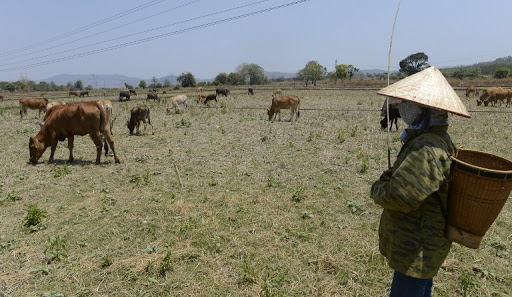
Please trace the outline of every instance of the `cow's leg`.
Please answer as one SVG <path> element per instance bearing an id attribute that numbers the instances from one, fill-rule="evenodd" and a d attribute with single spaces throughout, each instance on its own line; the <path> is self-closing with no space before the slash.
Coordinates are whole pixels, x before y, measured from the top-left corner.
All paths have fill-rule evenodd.
<path id="1" fill-rule="evenodd" d="M 95 164 L 98 165 L 100 164 L 102 147 L 102 143 L 98 133 L 90 133 L 90 136 L 96 146 L 97 151 L 97 155 Z"/>
<path id="2" fill-rule="evenodd" d="M 52 163 L 54 159 L 54 155 L 58 142 L 58 141 L 55 136 L 53 141 L 52 139 L 51 145 L 51 149 L 50 158 L 49 156 L 48 164 Z"/>
<path id="3" fill-rule="evenodd" d="M 280 123 L 281 121 L 281 114 L 280 109 L 276 112 L 278 112 L 279 120 Z"/>
<path id="4" fill-rule="evenodd" d="M 120 161 L 116 153 L 114 145 L 114 141 L 112 135 L 106 131 L 105 132 L 104 137 L 105 143 L 105 147 L 107 150 L 107 145 L 106 143 L 107 141 L 114 155 L 115 164 L 116 163 L 120 163 Z"/>
<path id="5" fill-rule="evenodd" d="M 68 162 L 73 162 L 74 160 L 73 153 L 74 139 L 74 135 L 70 135 L 69 137 L 68 135 L 68 141 L 69 157 Z"/>

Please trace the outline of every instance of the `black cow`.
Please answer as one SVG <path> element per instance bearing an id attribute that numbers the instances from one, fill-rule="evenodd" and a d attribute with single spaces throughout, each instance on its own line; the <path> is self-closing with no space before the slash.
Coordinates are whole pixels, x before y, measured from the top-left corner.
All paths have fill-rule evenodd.
<path id="1" fill-rule="evenodd" d="M 391 129 L 392 131 L 393 122 L 394 120 L 396 131 L 398 131 L 398 126 L 397 124 L 398 118 L 401 118 L 398 108 L 398 103 L 392 103 L 394 104 L 389 104 L 390 131 Z M 381 127 L 382 129 L 386 129 L 388 125 L 388 123 L 387 112 L 384 112 L 384 118 L 380 121 Z"/>
<path id="2" fill-rule="evenodd" d="M 217 95 L 215 94 L 209 94 L 206 98 L 203 103 L 206 104 L 207 104 L 207 102 L 211 100 L 215 100 L 215 102 L 219 102 L 217 100 Z"/>
<path id="3" fill-rule="evenodd" d="M 135 95 L 133 96 L 137 96 L 137 94 L 135 90 L 131 89 L 130 88 L 129 93 Z"/>
<path id="4" fill-rule="evenodd" d="M 121 91 L 119 94 L 119 101 L 123 101 L 123 98 L 126 98 L 127 101 L 130 100 L 130 92 L 128 91 Z"/>
<path id="5" fill-rule="evenodd" d="M 248 88 L 248 95 L 254 95 L 253 90 L 253 88 Z"/>
<path id="6" fill-rule="evenodd" d="M 151 93 L 151 92 L 147 94 L 146 102 L 147 102 L 151 99 L 155 100 L 154 101 L 158 100 L 159 102 L 158 94 L 154 93 Z"/>
<path id="7" fill-rule="evenodd" d="M 217 88 L 216 91 L 216 95 L 222 94 L 220 95 L 228 96 L 229 93 L 230 95 L 230 90 L 227 88 Z"/>
<path id="8" fill-rule="evenodd" d="M 89 92 L 87 91 L 81 91 L 79 97 L 84 97 L 86 94 L 89 98 Z"/>

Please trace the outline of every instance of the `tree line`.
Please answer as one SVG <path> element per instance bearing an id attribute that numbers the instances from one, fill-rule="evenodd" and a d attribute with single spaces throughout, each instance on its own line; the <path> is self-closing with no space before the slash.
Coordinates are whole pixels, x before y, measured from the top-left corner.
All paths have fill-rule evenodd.
<path id="1" fill-rule="evenodd" d="M 312 60 L 307 62 L 304 68 L 300 69 L 295 77 L 289 79 L 281 78 L 270 79 L 265 76 L 263 67 L 253 63 L 242 63 L 233 71 L 229 73 L 223 72 L 219 73 L 212 82 L 203 82 L 197 83 L 194 75 L 190 72 L 183 72 L 177 78 L 178 84 L 182 87 L 192 87 L 208 85 L 261 85 L 288 80 L 302 82 L 306 87 L 310 84 L 316 87 L 317 81 L 328 80 L 333 81 L 336 86 L 338 81 L 351 80 L 360 70 L 350 64 L 336 64 L 334 71 L 328 72 L 326 67 L 316 61 Z M 483 75 L 492 76 L 499 79 L 512 76 L 512 56 L 504 58 L 499 58 L 492 62 L 479 63 L 471 66 L 446 69 L 442 69 L 443 74 L 448 77 L 462 78 L 475 78 Z M 65 85 L 58 85 L 52 81 L 48 83 L 43 81 L 37 83 L 22 75 L 17 82 L 0 82 L 0 88 L 11 92 L 18 91 L 57 91 L 92 90 L 92 85 L 84 86 L 82 80 L 70 81 Z M 418 52 L 410 55 L 399 62 L 400 69 L 398 73 L 393 75 L 393 79 L 399 79 L 416 73 L 430 66 L 428 62 L 428 55 L 422 52 Z M 169 78 L 164 79 L 163 83 L 154 75 L 149 85 L 144 79 L 140 81 L 138 87 L 143 89 L 148 88 L 171 88 L 172 84 Z M 365 78 L 374 79 L 385 79 L 388 75 L 382 73 L 378 74 L 367 74 Z M 125 83 L 125 88 L 134 89 L 133 85 Z M 358 75 L 363 78 L 363 74 Z"/>

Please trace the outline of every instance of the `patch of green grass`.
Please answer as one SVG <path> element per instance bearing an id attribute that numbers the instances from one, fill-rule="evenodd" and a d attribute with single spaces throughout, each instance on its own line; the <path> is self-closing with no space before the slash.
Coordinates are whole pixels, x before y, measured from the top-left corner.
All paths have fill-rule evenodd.
<path id="1" fill-rule="evenodd" d="M 299 185 L 295 190 L 292 196 L 291 200 L 294 202 L 299 203 L 305 200 L 306 197 L 305 192 L 305 188 L 303 185 Z"/>
<path id="2" fill-rule="evenodd" d="M 37 205 L 31 204 L 27 206 L 27 214 L 24 220 L 24 226 L 28 228 L 33 232 L 46 228 L 46 226 L 43 222 L 43 218 L 47 217 L 46 216 L 46 213 L 37 207 Z"/>
<path id="3" fill-rule="evenodd" d="M 358 125 L 357 125 L 353 127 L 351 131 L 351 137 L 355 137 L 357 134 L 358 129 Z"/>
<path id="4" fill-rule="evenodd" d="M 181 121 L 175 123 L 175 127 L 178 128 L 190 128 L 192 125 L 192 123 L 188 120 L 184 118 L 182 118 Z"/>
<path id="5" fill-rule="evenodd" d="M 49 263 L 54 262 L 59 262 L 66 258 L 68 258 L 68 252 L 66 240 L 59 236 L 55 236 L 57 237 L 49 237 L 47 241 L 46 245 L 43 251 Z"/>
<path id="6" fill-rule="evenodd" d="M 71 169 L 66 165 L 61 166 L 53 165 L 50 171 L 53 175 L 54 178 L 56 178 L 64 176 L 72 173 Z"/>

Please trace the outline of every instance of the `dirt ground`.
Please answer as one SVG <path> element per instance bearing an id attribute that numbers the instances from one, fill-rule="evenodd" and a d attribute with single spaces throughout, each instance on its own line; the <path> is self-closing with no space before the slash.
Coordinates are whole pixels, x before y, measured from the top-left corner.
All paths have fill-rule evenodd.
<path id="1" fill-rule="evenodd" d="M 114 102 L 114 141 L 122 164 L 115 164 L 112 156 L 102 156 L 101 165 L 95 165 L 95 146 L 88 136 L 75 138 L 74 163 L 68 164 L 67 142 L 58 143 L 54 164 L 47 164 L 49 148 L 36 166 L 29 164 L 28 140 L 39 131 L 37 111 L 28 110 L 28 117 L 20 119 L 18 99 L 29 94 L 8 95 L 0 105 L 1 130 L 0 195 L 0 293 L 7 296 L 161 296 L 388 296 L 392 271 L 379 253 L 377 229 L 381 210 L 369 197 L 370 186 L 387 167 L 386 133 L 379 129 L 381 98 L 374 90 L 343 90 L 339 89 L 303 90 L 283 89 L 283 95 L 293 94 L 301 97 L 300 119 L 291 125 L 288 111 L 282 111 L 282 122 L 269 122 L 266 112 L 271 100 L 271 89 L 255 88 L 253 97 L 240 87 L 210 105 L 196 104 L 197 90 L 174 91 L 160 95 L 162 101 L 149 103 L 155 134 L 148 128 L 144 134 L 130 136 L 126 124 L 132 107 L 145 103 L 145 91 L 125 102 L 118 102 L 116 91 L 108 91 L 107 98 Z M 434 283 L 434 296 L 511 296 L 512 204 L 509 200 L 477 250 L 471 250 L 455 244 Z M 450 115 L 450 133 L 455 144 L 464 148 L 480 150 L 512 159 L 511 140 L 512 107 L 477 107 L 475 97 L 466 98 L 460 89 L 459 94 L 472 115 L 471 120 Z M 166 114 L 170 95 L 187 94 L 189 106 L 183 114 Z M 71 102 L 102 99 L 103 93 L 94 90 L 89 98 L 68 98 L 67 93 L 48 93 L 47 99 Z M 30 204 L 43 211 L 41 224 L 30 228 L 25 225 Z M 392 161 L 401 147 L 398 135 L 406 125 L 400 120 L 398 131 L 390 134 Z M 180 187 L 175 164 L 183 183 Z"/>

